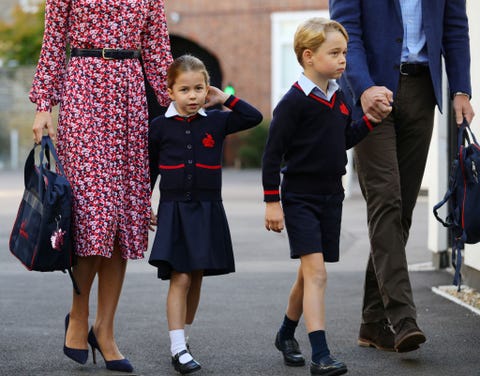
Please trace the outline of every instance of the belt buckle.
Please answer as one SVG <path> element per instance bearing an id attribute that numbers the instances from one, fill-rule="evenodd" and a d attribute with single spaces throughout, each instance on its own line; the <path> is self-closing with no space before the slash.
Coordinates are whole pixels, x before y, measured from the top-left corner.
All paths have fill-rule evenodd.
<path id="1" fill-rule="evenodd" d="M 105 53 L 109 51 L 113 51 L 116 49 L 110 48 L 103 48 L 102 51 L 102 58 L 106 60 L 111 60 L 115 58 L 111 57 L 107 57 L 106 58 Z"/>
<path id="2" fill-rule="evenodd" d="M 409 73 L 404 71 L 403 72 L 403 67 L 407 65 L 409 63 L 401 63 L 400 66 L 399 70 L 401 75 L 408 76 L 409 76 Z"/>

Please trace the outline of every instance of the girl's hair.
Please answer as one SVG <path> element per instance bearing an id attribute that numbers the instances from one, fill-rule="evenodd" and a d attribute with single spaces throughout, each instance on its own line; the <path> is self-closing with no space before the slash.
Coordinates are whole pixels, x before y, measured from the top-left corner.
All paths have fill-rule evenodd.
<path id="1" fill-rule="evenodd" d="M 190 71 L 201 72 L 204 76 L 206 85 L 209 85 L 210 79 L 208 72 L 204 64 L 201 60 L 194 56 L 186 54 L 176 58 L 170 66 L 167 71 L 167 87 L 171 89 L 175 83 L 177 77 L 182 73 Z"/>
<path id="2" fill-rule="evenodd" d="M 326 32 L 339 31 L 345 38 L 348 42 L 348 34 L 344 27 L 338 22 L 324 18 L 316 17 L 307 20 L 298 26 L 294 38 L 294 50 L 298 61 L 303 67 L 303 52 L 307 49 L 314 51 L 316 51 L 326 39 Z"/>

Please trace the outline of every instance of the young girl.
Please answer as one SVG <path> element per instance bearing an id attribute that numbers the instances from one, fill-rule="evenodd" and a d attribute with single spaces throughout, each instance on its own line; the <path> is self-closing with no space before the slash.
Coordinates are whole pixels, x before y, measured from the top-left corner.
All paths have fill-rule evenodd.
<path id="1" fill-rule="evenodd" d="M 172 363 L 175 369 L 183 375 L 201 369 L 200 364 L 191 357 L 185 338 L 184 326 L 192 324 L 199 302 L 201 284 L 203 276 L 224 274 L 234 272 L 234 260 L 229 229 L 221 197 L 221 163 L 224 138 L 229 134 L 253 127 L 261 122 L 262 114 L 247 103 L 233 96 L 229 96 L 217 88 L 209 86 L 209 75 L 203 63 L 193 56 L 185 55 L 176 59 L 168 70 L 167 79 L 168 92 L 172 102 L 164 115 L 152 121 L 149 142 L 151 179 L 152 189 L 160 173 L 160 202 L 157 215 L 159 220 L 152 214 L 152 225 L 159 224 L 149 261 L 158 268 L 158 278 L 171 280 L 167 300 L 167 316 L 171 345 Z M 210 106 L 222 104 L 232 111 L 204 110 L 205 102 Z"/>
<path id="2" fill-rule="evenodd" d="M 301 258 L 296 281 L 291 290 L 284 320 L 275 340 L 275 345 L 282 353 L 286 364 L 290 366 L 302 366 L 306 362 L 294 337 L 295 329 L 303 312 L 312 351 L 310 371 L 312 375 L 340 375 L 347 372 L 347 366 L 330 355 L 325 336 L 325 310 L 324 297 L 327 277 L 325 262 L 336 262 L 339 258 L 339 242 L 342 204 L 344 196 L 341 178 L 345 171 L 347 159 L 345 150 L 357 143 L 373 129 L 372 120 L 364 116 L 358 123 L 352 123 L 349 108 L 335 80 L 339 78 L 345 69 L 348 36 L 345 30 L 339 23 L 321 18 L 313 18 L 300 25 L 295 34 L 294 45 L 295 52 L 304 72 L 275 108 L 263 159 L 262 174 L 266 206 L 265 229 L 279 232 L 283 230 L 285 220 L 292 258 Z M 280 166 L 283 160 L 284 164 L 281 188 L 281 206 L 279 193 L 280 177 Z M 390 107 L 389 103 L 385 101 L 384 106 Z"/>

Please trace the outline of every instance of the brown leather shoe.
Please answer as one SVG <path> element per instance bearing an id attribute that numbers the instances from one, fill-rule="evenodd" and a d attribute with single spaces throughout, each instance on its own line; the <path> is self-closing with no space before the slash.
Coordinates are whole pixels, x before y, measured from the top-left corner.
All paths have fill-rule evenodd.
<path id="1" fill-rule="evenodd" d="M 395 332 L 395 350 L 400 353 L 412 351 L 418 349 L 420 344 L 424 343 L 426 340 L 424 333 L 420 330 L 414 318 L 403 318 L 399 323 L 394 326 Z"/>
<path id="2" fill-rule="evenodd" d="M 394 347 L 394 343 L 395 335 L 392 330 L 387 320 L 382 320 L 382 321 L 370 323 L 362 323 L 360 327 L 358 342 L 358 345 L 364 347 L 373 347 L 379 350 L 386 351 L 395 351 Z"/>

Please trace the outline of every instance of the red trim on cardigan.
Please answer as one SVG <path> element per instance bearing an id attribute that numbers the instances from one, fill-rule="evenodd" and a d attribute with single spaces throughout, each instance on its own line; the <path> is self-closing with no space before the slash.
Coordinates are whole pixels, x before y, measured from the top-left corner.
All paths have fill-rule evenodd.
<path id="1" fill-rule="evenodd" d="M 238 97 L 234 97 L 234 98 L 231 103 L 230 103 L 228 107 L 232 109 L 237 103 L 239 100 L 239 98 Z"/>
<path id="2" fill-rule="evenodd" d="M 161 169 L 171 170 L 172 169 L 180 169 L 185 167 L 185 164 L 179 164 L 177 165 L 159 165 L 158 167 Z"/>
<path id="3" fill-rule="evenodd" d="M 188 117 L 183 117 L 179 115 L 176 115 L 173 117 L 175 120 L 182 121 L 190 122 L 199 116 L 197 113 L 193 115 Z"/>
<path id="4" fill-rule="evenodd" d="M 221 169 L 221 165 L 209 165 L 198 163 L 196 163 L 195 166 L 200 168 L 209 169 Z"/>

